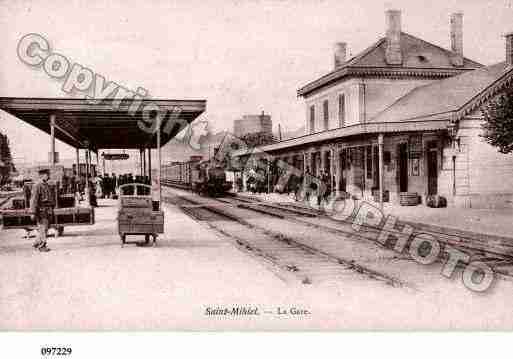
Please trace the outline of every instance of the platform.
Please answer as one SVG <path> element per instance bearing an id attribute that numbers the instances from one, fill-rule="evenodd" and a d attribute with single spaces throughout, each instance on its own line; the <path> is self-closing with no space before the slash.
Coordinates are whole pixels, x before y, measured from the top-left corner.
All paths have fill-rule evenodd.
<path id="1" fill-rule="evenodd" d="M 401 206 L 397 204 L 384 203 L 383 212 L 387 215 L 392 215 L 401 220 L 419 224 L 443 227 L 448 229 L 485 235 L 508 237 L 513 241 L 513 227 L 512 223 L 513 213 L 513 209 L 484 209 L 462 208 L 431 208 L 421 204 L 414 206 Z M 269 202 L 281 202 L 294 203 L 298 205 L 304 205 L 304 203 L 295 201 L 293 195 L 280 194 L 274 193 L 261 193 L 241 192 L 239 195 L 253 198 Z M 378 207 L 379 204 L 372 202 L 368 202 L 372 205 Z M 318 209 L 315 204 L 310 208 Z"/>
<path id="2" fill-rule="evenodd" d="M 165 217 L 165 234 L 159 236 L 156 247 L 145 247 L 143 236 L 126 237 L 128 242 L 122 249 L 116 225 L 117 200 L 99 200 L 99 206 L 96 210 L 96 223 L 91 226 L 67 227 L 62 237 L 47 239 L 51 252 L 42 253 L 32 250 L 32 240 L 23 239 L 25 230 L 12 230 L 0 231 L 0 330 L 61 330 L 158 329 L 187 329 L 197 322 L 197 328 L 208 329 L 210 325 L 220 327 L 202 314 L 206 306 L 221 303 L 251 303 L 255 297 L 264 303 L 271 287 L 281 293 L 288 285 L 257 262 L 188 217 L 175 207 L 164 205 Z"/>

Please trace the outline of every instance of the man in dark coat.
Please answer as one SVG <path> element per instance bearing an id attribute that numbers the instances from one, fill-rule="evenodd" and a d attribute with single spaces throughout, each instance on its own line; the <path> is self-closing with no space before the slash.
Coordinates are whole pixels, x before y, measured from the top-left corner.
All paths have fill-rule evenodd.
<path id="1" fill-rule="evenodd" d="M 47 246 L 47 234 L 48 228 L 53 216 L 53 209 L 55 205 L 55 195 L 48 183 L 49 177 L 49 169 L 44 169 L 39 171 L 40 179 L 33 187 L 31 196 L 30 205 L 31 218 L 37 222 L 39 235 L 36 241 L 33 245 L 36 250 L 43 252 L 47 252 L 50 250 Z"/>

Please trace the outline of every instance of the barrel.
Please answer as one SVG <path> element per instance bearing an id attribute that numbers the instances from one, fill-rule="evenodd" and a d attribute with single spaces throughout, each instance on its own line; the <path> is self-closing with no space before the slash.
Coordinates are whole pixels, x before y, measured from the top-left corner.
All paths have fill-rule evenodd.
<path id="1" fill-rule="evenodd" d="M 446 198 L 438 195 L 430 195 L 426 197 L 426 204 L 428 207 L 437 208 L 445 207 L 447 206 L 447 202 Z"/>
<path id="2" fill-rule="evenodd" d="M 419 204 L 419 197 L 417 193 L 415 192 L 400 192 L 400 205 L 405 206 L 414 206 Z"/>

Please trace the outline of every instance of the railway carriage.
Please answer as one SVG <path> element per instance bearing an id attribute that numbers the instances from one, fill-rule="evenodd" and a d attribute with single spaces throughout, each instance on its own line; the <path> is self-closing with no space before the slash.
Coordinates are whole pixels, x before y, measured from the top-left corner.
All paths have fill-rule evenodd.
<path id="1" fill-rule="evenodd" d="M 193 191 L 201 194 L 205 194 L 213 196 L 221 195 L 231 190 L 233 182 L 227 181 L 226 176 L 225 169 L 213 161 L 201 161 L 201 157 L 192 155 L 190 160 L 185 162 L 174 162 L 167 166 L 165 166 L 163 171 L 164 175 L 163 184 L 169 186 L 181 188 Z"/>

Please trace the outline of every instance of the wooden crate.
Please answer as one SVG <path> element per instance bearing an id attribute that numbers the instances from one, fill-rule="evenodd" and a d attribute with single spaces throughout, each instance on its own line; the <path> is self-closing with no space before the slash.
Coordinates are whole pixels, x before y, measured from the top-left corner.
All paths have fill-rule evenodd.
<path id="1" fill-rule="evenodd" d="M 24 209 L 29 206 L 26 205 L 26 200 L 23 198 L 13 198 L 11 204 L 12 202 L 12 209 Z"/>
<path id="2" fill-rule="evenodd" d="M 2 217 L 3 229 L 10 229 L 27 228 L 34 227 L 37 225 L 35 220 L 32 220 L 30 211 L 27 209 L 15 209 L 11 210 L 1 210 Z"/>
<path id="3" fill-rule="evenodd" d="M 58 208 L 54 209 L 54 214 L 49 224 L 53 226 L 91 225 L 95 223 L 94 208 L 90 207 L 75 207 L 71 208 Z M 12 209 L 1 211 L 3 225 L 3 229 L 11 229 L 35 227 L 37 225 L 36 221 L 31 219 L 31 214 L 29 209 Z"/>
<path id="4" fill-rule="evenodd" d="M 419 196 L 416 192 L 400 192 L 400 205 L 403 206 L 414 206 L 418 205 L 420 201 Z"/>
<path id="5" fill-rule="evenodd" d="M 57 206 L 60 208 L 70 208 L 75 206 L 75 195 L 73 194 L 66 194 L 58 196 Z"/>
<path id="6" fill-rule="evenodd" d="M 120 234 L 141 234 L 164 233 L 164 215 L 162 211 L 152 211 L 144 210 L 132 211 L 124 209 L 119 211 L 118 216 L 118 229 Z"/>
<path id="7" fill-rule="evenodd" d="M 74 207 L 70 208 L 58 208 L 54 210 L 54 224 L 67 226 L 74 225 L 91 225 L 95 223 L 94 208 L 90 207 Z"/>
<path id="8" fill-rule="evenodd" d="M 152 198 L 147 196 L 131 196 L 127 197 L 122 197 L 121 200 L 121 208 L 125 209 L 126 208 L 133 208 L 146 209 L 151 210 L 152 206 Z"/>

